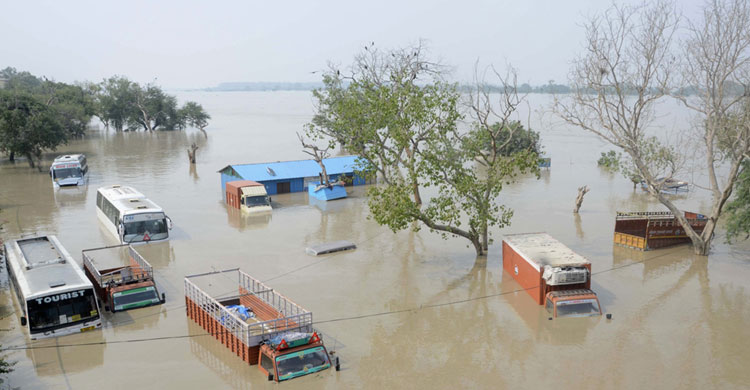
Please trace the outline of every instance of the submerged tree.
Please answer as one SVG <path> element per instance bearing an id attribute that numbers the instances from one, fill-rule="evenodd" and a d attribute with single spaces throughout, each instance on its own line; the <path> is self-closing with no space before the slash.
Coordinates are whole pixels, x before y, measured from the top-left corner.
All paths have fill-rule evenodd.
<path id="1" fill-rule="evenodd" d="M 180 110 L 179 116 L 184 123 L 199 129 L 207 139 L 207 134 L 205 129 L 208 125 L 208 121 L 212 118 L 208 115 L 200 104 L 191 101 L 186 103 Z"/>
<path id="2" fill-rule="evenodd" d="M 665 146 L 654 137 L 648 137 L 647 130 L 653 121 L 656 102 L 670 91 L 677 59 L 673 50 L 673 38 L 678 22 L 673 4 L 665 0 L 637 7 L 616 5 L 604 14 L 586 23 L 587 52 L 575 62 L 573 70 L 573 93 L 568 100 L 556 99 L 555 110 L 567 122 L 594 133 L 624 151 L 630 158 L 638 175 L 645 183 L 649 192 L 674 214 L 690 238 L 696 253 L 706 255 L 719 217 L 737 179 L 740 165 L 750 150 L 750 136 L 747 117 L 741 109 L 748 96 L 731 94 L 733 81 L 746 83 L 750 43 L 750 9 L 746 0 L 716 1 L 707 4 L 701 24 L 691 24 L 690 37 L 686 45 L 683 85 L 692 85 L 699 92 L 693 97 L 679 96 L 682 101 L 702 115 L 698 137 L 703 145 L 704 166 L 709 176 L 709 186 L 713 199 L 706 226 L 700 234 L 695 232 L 686 218 L 673 202 L 661 193 L 665 181 L 681 163 L 673 158 L 686 159 L 695 155 L 694 149 L 677 156 L 676 148 Z M 722 164 L 728 168 L 722 183 L 716 171 Z"/>
<path id="3" fill-rule="evenodd" d="M 12 161 L 16 154 L 26 157 L 31 167 L 38 166 L 42 153 L 46 150 L 55 150 L 57 146 L 67 142 L 68 136 L 54 108 L 49 106 L 31 94 L 0 90 L 0 149 L 10 155 Z"/>
<path id="4" fill-rule="evenodd" d="M 416 231 L 424 225 L 445 237 L 452 235 L 469 239 L 478 255 L 486 254 L 488 243 L 488 226 L 505 226 L 513 212 L 494 202 L 503 184 L 518 172 L 519 161 L 536 160 L 535 152 L 524 152 L 522 156 L 506 157 L 499 152 L 508 143 L 497 141 L 499 133 L 512 124 L 508 121 L 477 123 L 465 135 L 457 130 L 457 120 L 462 117 L 458 108 L 460 95 L 455 84 L 446 83 L 442 78 L 444 69 L 440 64 L 430 61 L 421 45 L 382 52 L 371 44 L 356 56 L 350 69 L 345 71 L 333 67 L 323 75 L 324 88 L 314 92 L 319 110 L 307 128 L 307 135 L 314 140 L 327 137 L 332 145 L 338 144 L 361 157 L 364 170 L 378 176 L 380 185 L 368 189 L 368 203 L 372 218 L 395 231 L 411 228 Z M 478 110 L 486 109 L 487 93 L 478 98 Z M 426 188 L 436 188 L 434 196 L 423 200 L 423 193 Z M 511 113 L 517 103 L 511 99 Z M 485 171 L 476 168 L 475 164 L 482 165 Z M 493 115 L 487 111 L 485 119 Z M 492 145 L 489 153 L 486 147 Z"/>
<path id="5" fill-rule="evenodd" d="M 321 179 L 319 185 L 327 187 L 330 186 L 330 182 L 325 165 L 323 161 L 326 158 L 330 157 L 330 153 L 331 145 L 324 148 L 318 146 L 310 143 L 306 143 L 303 136 L 297 133 L 298 138 L 303 146 L 303 152 L 311 156 L 319 165 L 321 169 L 320 177 Z"/>

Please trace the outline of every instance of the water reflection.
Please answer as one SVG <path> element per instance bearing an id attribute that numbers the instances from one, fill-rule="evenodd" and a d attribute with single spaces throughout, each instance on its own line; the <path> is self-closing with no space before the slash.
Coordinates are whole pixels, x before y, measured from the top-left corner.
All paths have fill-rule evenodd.
<path id="1" fill-rule="evenodd" d="M 191 353 L 202 363 L 214 372 L 217 377 L 221 379 L 225 386 L 234 389 L 252 389 L 251 376 L 262 377 L 262 373 L 257 367 L 249 365 L 233 353 L 221 343 L 211 336 L 197 336 L 189 338 L 190 348 Z M 190 335 L 198 335 L 206 333 L 204 329 L 187 317 L 187 328 Z"/>
<path id="2" fill-rule="evenodd" d="M 32 361 L 35 372 L 40 376 L 65 376 L 69 374 L 85 372 L 96 368 L 104 363 L 104 353 L 107 348 L 103 334 L 100 329 L 80 334 L 41 340 L 30 343 L 31 348 L 26 350 L 26 356 Z M 85 343 L 98 344 L 87 346 L 64 346 L 71 344 Z"/>
<path id="3" fill-rule="evenodd" d="M 256 213 L 249 213 L 225 204 L 222 205 L 226 209 L 228 225 L 234 228 L 241 232 L 247 230 L 261 229 L 266 227 L 271 222 L 273 214 L 272 211 Z"/>

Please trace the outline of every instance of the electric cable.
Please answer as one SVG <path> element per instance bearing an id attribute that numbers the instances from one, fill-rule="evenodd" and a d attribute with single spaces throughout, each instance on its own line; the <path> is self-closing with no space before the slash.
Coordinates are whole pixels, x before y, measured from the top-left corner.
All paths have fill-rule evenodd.
<path id="1" fill-rule="evenodd" d="M 357 315 L 335 318 L 319 321 L 315 321 L 313 325 L 319 324 L 348 321 L 411 312 L 415 312 L 423 309 L 441 307 L 470 302 L 490 298 L 497 297 L 533 289 L 540 286 L 535 286 L 497 293 L 451 301 L 432 304 L 422 305 L 418 307 Z M 24 345 L 12 346 L 2 349 L 6 351 L 42 349 L 65 347 L 78 347 L 100 345 L 132 343 L 148 342 L 210 336 L 232 333 L 228 331 L 209 332 L 194 334 L 166 336 L 108 341 L 93 342 L 44 346 Z M 634 265 L 647 263 L 673 253 L 669 252 L 639 261 L 635 261 L 621 266 L 613 267 L 593 273 L 591 275 L 604 273 L 623 269 Z"/>

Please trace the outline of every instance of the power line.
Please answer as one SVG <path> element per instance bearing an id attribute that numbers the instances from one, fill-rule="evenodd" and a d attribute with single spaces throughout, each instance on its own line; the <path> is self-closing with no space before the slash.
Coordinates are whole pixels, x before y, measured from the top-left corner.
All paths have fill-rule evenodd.
<path id="1" fill-rule="evenodd" d="M 315 321 L 314 324 L 319 324 L 348 321 L 411 312 L 415 312 L 424 309 L 448 306 L 496 297 L 502 296 L 532 289 L 539 287 L 538 285 L 530 287 L 518 289 L 475 297 L 439 303 L 423 305 L 412 308 L 395 310 L 351 316 L 335 318 L 319 321 Z M 210 332 L 195 334 L 167 336 L 109 341 L 69 344 L 65 344 L 59 345 L 59 347 L 74 347 L 113 344 L 136 343 L 191 338 L 196 337 L 213 336 L 232 333 L 228 331 L 220 331 L 218 332 Z M 673 253 L 669 252 L 646 259 L 599 271 L 591 274 L 600 274 L 626 268 L 634 265 L 643 264 Z M 58 346 L 37 346 L 22 345 L 20 346 L 14 346 L 2 349 L 7 351 L 14 350 L 26 350 L 39 349 L 58 348 Z"/>

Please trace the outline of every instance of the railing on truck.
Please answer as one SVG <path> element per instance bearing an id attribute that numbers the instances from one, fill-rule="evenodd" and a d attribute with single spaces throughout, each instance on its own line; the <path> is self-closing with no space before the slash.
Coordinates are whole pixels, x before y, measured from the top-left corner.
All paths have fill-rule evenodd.
<path id="1" fill-rule="evenodd" d="M 313 332 L 313 320 L 312 313 L 237 268 L 201 274 L 186 276 L 184 282 L 187 315 L 238 356 L 250 364 L 256 364 L 258 360 L 259 346 L 262 342 L 280 333 L 292 330 L 303 332 Z M 238 304 L 252 308 L 255 317 L 250 320 L 244 320 L 234 311 L 226 307 Z"/>
<path id="2" fill-rule="evenodd" d="M 82 251 L 83 261 L 84 267 L 87 268 L 98 283 L 100 287 L 105 287 L 111 284 L 123 284 L 148 280 L 153 280 L 153 269 L 149 263 L 129 244 L 112 246 L 88 249 Z M 86 253 L 99 250 L 125 247 L 127 245 L 130 262 L 128 265 L 123 264 L 121 268 L 106 267 L 97 266 L 95 260 Z"/>

